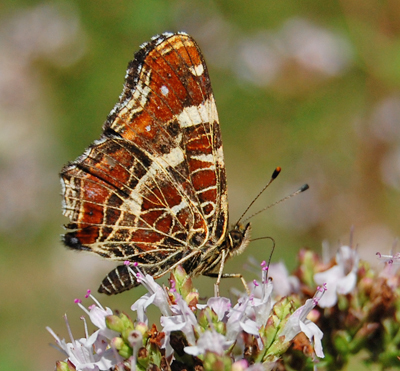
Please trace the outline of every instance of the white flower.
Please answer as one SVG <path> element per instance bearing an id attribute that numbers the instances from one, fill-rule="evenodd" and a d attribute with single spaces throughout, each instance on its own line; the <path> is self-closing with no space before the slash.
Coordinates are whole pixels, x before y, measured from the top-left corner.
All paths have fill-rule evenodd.
<path id="1" fill-rule="evenodd" d="M 208 306 L 209 307 L 216 313 L 218 317 L 218 321 L 223 321 L 231 308 L 231 302 L 228 298 L 222 297 L 212 297 L 207 300 L 207 305 L 201 306 L 203 308 Z M 200 307 L 199 304 L 198 307 Z"/>
<path id="2" fill-rule="evenodd" d="M 186 337 L 189 344 L 195 344 L 194 328 L 197 327 L 197 319 L 193 312 L 192 312 L 187 304 L 177 292 L 175 295 L 177 304 L 170 306 L 173 313 L 173 316 L 161 316 L 160 322 L 163 327 L 163 331 L 165 334 L 164 342 L 162 347 L 166 349 L 166 355 L 167 357 L 173 353 L 173 350 L 170 344 L 170 336 L 171 332 L 176 331 L 182 331 Z"/>
<path id="3" fill-rule="evenodd" d="M 135 266 L 138 271 L 136 275 L 139 282 L 149 291 L 136 301 L 131 307 L 131 311 L 137 311 L 138 322 L 148 323 L 148 319 L 145 313 L 147 307 L 151 304 L 156 305 L 164 316 L 169 316 L 171 313 L 168 301 L 168 297 L 164 289 L 158 284 L 157 284 L 152 276 L 147 274 L 143 275 L 136 266 Z M 132 269 L 129 266 L 128 269 Z M 135 274 L 134 272 L 131 273 Z"/>
<path id="4" fill-rule="evenodd" d="M 61 340 L 52 330 L 51 328 L 47 327 L 47 329 L 54 338 L 61 351 L 63 351 L 67 356 L 69 360 L 75 367 L 79 371 L 102 371 L 108 370 L 123 360 L 113 349 L 100 345 L 103 344 L 108 344 L 104 341 L 104 337 L 100 335 L 100 331 L 97 331 L 89 337 L 86 329 L 86 337 L 76 340 L 74 339 L 66 316 L 65 317 L 66 325 L 72 342 L 68 343 L 63 339 Z"/>
<path id="5" fill-rule="evenodd" d="M 273 287 L 274 294 L 282 297 L 290 295 L 294 293 L 299 293 L 300 283 L 298 278 L 294 276 L 290 276 L 288 270 L 283 262 L 278 262 L 280 263 L 271 264 L 269 268 L 269 276 L 273 278 L 274 282 L 279 283 Z"/>
<path id="6" fill-rule="evenodd" d="M 226 350 L 228 350 L 233 343 L 233 341 L 227 341 L 223 335 L 218 333 L 214 330 L 207 330 L 201 334 L 195 346 L 188 346 L 183 349 L 188 354 L 196 356 L 200 354 L 204 354 L 207 350 L 218 354 L 219 355 L 223 355 Z"/>
<path id="7" fill-rule="evenodd" d="M 398 267 L 400 263 L 400 253 L 393 253 L 394 248 L 397 243 L 396 239 L 390 255 L 384 255 L 378 252 L 376 254 L 379 260 L 385 263 L 383 270 L 379 273 L 379 277 L 386 279 L 387 284 L 393 289 L 397 288 L 398 284 L 398 280 L 397 275 Z"/>
<path id="8" fill-rule="evenodd" d="M 91 321 L 99 330 L 96 331 L 97 336 L 102 336 L 107 339 L 111 339 L 119 335 L 117 332 L 110 329 L 106 326 L 106 317 L 113 314 L 112 310 L 108 307 L 104 308 L 96 298 L 90 294 L 90 289 L 85 297 L 89 297 L 96 303 L 89 307 L 89 310 L 85 308 L 82 304 L 80 299 L 76 299 L 75 301 L 78 305 L 89 317 Z"/>
<path id="9" fill-rule="evenodd" d="M 249 304 L 250 298 L 248 297 L 242 297 L 234 307 L 229 311 L 228 315 L 228 319 L 226 325 L 226 337 L 228 341 L 236 341 L 238 336 L 242 330 L 252 335 L 259 336 L 258 331 L 259 327 L 257 323 L 249 318 L 246 314 L 246 309 Z"/>
<path id="10" fill-rule="evenodd" d="M 337 301 L 337 294 L 348 294 L 355 288 L 357 280 L 357 275 L 359 259 L 358 253 L 353 249 L 348 246 L 341 246 L 336 256 L 337 265 L 336 265 L 324 272 L 321 272 L 314 275 L 314 280 L 316 284 L 321 285 L 325 283 L 328 290 L 319 302 L 319 307 L 331 307 L 335 305 Z"/>
<path id="11" fill-rule="evenodd" d="M 261 284 L 261 297 L 260 298 L 251 296 L 250 298 L 249 305 L 246 310 L 246 312 L 250 318 L 254 319 L 259 328 L 260 326 L 265 325 L 270 315 L 273 304 L 271 295 L 273 290 L 273 285 L 272 280 L 269 279 L 265 278 Z M 257 288 L 260 287 L 257 283 Z"/>
<path id="12" fill-rule="evenodd" d="M 326 290 L 325 287 L 317 292 L 313 299 L 308 299 L 305 304 L 296 310 L 290 317 L 280 335 L 285 335 L 285 341 L 291 341 L 298 333 L 303 332 L 307 336 L 310 341 L 314 343 L 314 347 L 316 355 L 320 358 L 324 358 L 321 340 L 323 336 L 323 334 L 316 324 L 306 318 L 307 316 L 320 300 Z"/>

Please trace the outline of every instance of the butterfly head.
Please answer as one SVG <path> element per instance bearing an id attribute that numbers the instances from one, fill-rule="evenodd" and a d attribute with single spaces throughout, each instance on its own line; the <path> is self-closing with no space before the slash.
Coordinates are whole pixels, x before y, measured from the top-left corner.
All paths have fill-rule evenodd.
<path id="1" fill-rule="evenodd" d="M 239 223 L 235 225 L 233 229 L 228 233 L 229 255 L 234 256 L 241 254 L 245 250 L 248 245 L 250 241 L 251 224 L 249 222 L 245 225 Z"/>

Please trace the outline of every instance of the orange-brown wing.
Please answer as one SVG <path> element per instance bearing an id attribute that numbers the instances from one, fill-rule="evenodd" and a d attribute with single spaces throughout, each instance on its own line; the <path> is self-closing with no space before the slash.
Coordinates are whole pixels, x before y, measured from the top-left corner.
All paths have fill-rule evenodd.
<path id="1" fill-rule="evenodd" d="M 191 37 L 183 33 L 158 35 L 149 43 L 144 44 L 128 67 L 124 88 L 119 101 L 111 112 L 103 128 L 104 132 L 99 140 L 94 142 L 78 159 L 63 168 L 61 174 L 64 198 L 64 214 L 70 219 L 64 239 L 66 245 L 75 249 L 91 251 L 109 259 L 135 261 L 156 276 L 162 275 L 168 267 L 196 249 L 200 252 L 208 246 L 219 246 L 225 238 L 228 220 L 225 170 L 218 118 L 206 64 L 197 45 Z M 126 272 L 121 268 L 119 273 Z"/>

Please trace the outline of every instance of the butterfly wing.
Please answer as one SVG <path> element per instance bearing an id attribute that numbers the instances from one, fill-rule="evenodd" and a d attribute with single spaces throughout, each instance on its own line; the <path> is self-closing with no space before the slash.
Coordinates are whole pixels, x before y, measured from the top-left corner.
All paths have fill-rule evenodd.
<path id="1" fill-rule="evenodd" d="M 194 251 L 200 252 L 208 246 L 221 244 L 225 237 L 228 222 L 227 209 L 226 181 L 219 122 L 206 64 L 196 43 L 191 37 L 183 33 L 158 35 L 149 43 L 144 44 L 128 67 L 124 88 L 119 101 L 111 112 L 103 127 L 103 134 L 76 160 L 63 168 L 61 174 L 64 198 L 63 212 L 70 219 L 64 239 L 65 244 L 74 249 L 91 251 L 113 260 L 137 262 L 148 272 L 157 277 L 161 276 L 169 267 Z M 136 285 L 125 266 L 120 266 L 103 281 L 102 290 L 108 293 L 120 292 Z"/>

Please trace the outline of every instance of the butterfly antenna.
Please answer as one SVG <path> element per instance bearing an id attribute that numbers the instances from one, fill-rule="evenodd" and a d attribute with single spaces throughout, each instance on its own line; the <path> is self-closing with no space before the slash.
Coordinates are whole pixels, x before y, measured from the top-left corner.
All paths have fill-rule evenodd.
<path id="1" fill-rule="evenodd" d="M 300 187 L 300 188 L 291 194 L 279 200 L 264 208 L 253 214 L 247 218 L 242 222 L 244 222 L 250 219 L 264 211 L 284 201 L 305 191 L 310 188 L 309 187 L 308 184 L 304 184 L 304 185 Z"/>
<path id="2" fill-rule="evenodd" d="M 235 225 L 238 225 L 242 219 L 255 202 L 269 186 L 277 177 L 280 173 L 281 171 L 281 167 L 277 167 L 274 171 L 270 179 L 266 185 L 264 187 L 248 206 L 240 217 Z M 246 220 L 249 219 L 248 217 Z"/>

